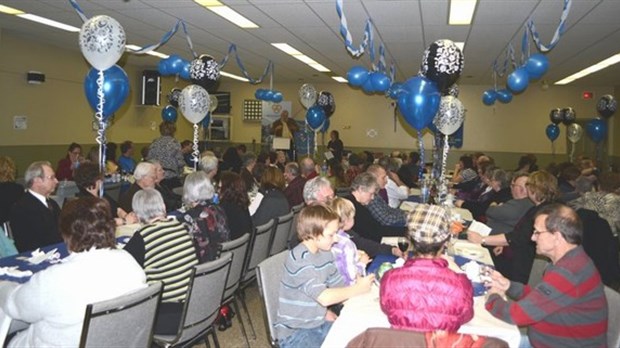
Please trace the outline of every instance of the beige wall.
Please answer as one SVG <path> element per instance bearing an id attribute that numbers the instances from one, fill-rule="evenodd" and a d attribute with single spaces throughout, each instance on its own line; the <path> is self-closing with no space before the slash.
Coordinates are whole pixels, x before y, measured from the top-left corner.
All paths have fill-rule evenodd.
<path id="1" fill-rule="evenodd" d="M 24 145 L 40 146 L 53 145 L 60 149 L 73 141 L 85 144 L 94 144 L 95 132 L 91 130 L 92 112 L 84 96 L 83 82 L 89 68 L 78 50 L 68 51 L 18 37 L 6 30 L 0 34 L 0 155 L 20 156 L 19 148 Z M 549 124 L 548 113 L 551 108 L 573 106 L 579 119 L 589 119 L 595 116 L 595 101 L 601 94 L 614 93 L 620 96 L 620 88 L 609 86 L 595 86 L 586 89 L 595 92 L 595 100 L 581 100 L 582 87 L 551 87 L 544 91 L 535 83 L 524 93 L 515 97 L 511 103 L 486 107 L 480 101 L 482 92 L 491 86 L 460 85 L 460 98 L 467 110 L 463 152 L 484 151 L 515 154 L 530 152 L 545 156 L 551 154 L 551 146 L 545 135 L 545 127 Z M 416 149 L 417 143 L 416 132 L 398 118 L 395 132 L 392 101 L 382 96 L 369 96 L 344 84 L 335 83 L 315 84 L 316 90 L 327 90 L 334 95 L 337 107 L 331 121 L 331 129 L 339 130 L 346 147 L 382 149 Z M 148 143 L 159 135 L 152 127 L 161 121 L 161 109 L 166 103 L 165 96 L 175 84 L 182 88 L 186 82 L 175 82 L 173 77 L 162 78 L 162 107 L 138 106 L 141 70 L 149 67 L 128 66 L 123 69 L 128 73 L 132 92 L 128 100 L 118 112 L 107 133 L 109 141 L 120 142 L 129 139 L 137 143 Z M 242 104 L 244 99 L 253 99 L 256 88 L 268 88 L 267 83 L 257 86 L 222 78 L 219 90 L 230 91 L 232 97 L 233 143 L 251 143 L 253 139 L 260 140 L 260 127 L 258 123 L 242 121 Z M 275 81 L 274 88 L 283 92 L 285 99 L 293 102 L 293 117 L 303 120 L 306 112 L 298 101 L 297 92 L 302 83 L 279 83 Z M 614 139 L 620 139 L 620 123 L 616 114 L 610 121 L 610 140 L 606 151 L 616 157 L 620 155 L 620 145 L 614 146 Z M 25 75 L 30 69 L 46 73 L 46 82 L 40 85 L 27 85 Z M 177 139 L 191 138 L 192 132 L 191 125 L 179 115 Z M 558 157 L 566 155 L 566 127 L 561 125 L 561 136 L 555 143 Z M 28 116 L 28 131 L 13 130 L 14 115 Z M 232 59 L 225 70 L 238 74 L 238 69 Z M 378 135 L 373 139 L 367 136 L 368 129 L 375 129 Z M 425 135 L 426 148 L 431 148 L 431 136 Z M 61 150 L 52 161 L 64 155 Z M 35 151 L 29 149 L 28 158 Z"/>

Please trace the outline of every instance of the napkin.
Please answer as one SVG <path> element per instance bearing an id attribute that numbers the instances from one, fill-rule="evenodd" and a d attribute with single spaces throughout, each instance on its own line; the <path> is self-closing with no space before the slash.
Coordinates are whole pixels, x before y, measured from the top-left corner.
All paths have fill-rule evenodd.
<path id="1" fill-rule="evenodd" d="M 0 276 L 8 276 L 21 278 L 22 277 L 29 277 L 33 275 L 33 272 L 28 270 L 24 271 L 20 271 L 17 266 L 13 266 L 11 267 L 0 267 Z"/>
<path id="2" fill-rule="evenodd" d="M 37 265 L 47 260 L 49 263 L 55 263 L 60 262 L 60 254 L 57 250 L 57 248 L 55 248 L 46 253 L 37 248 L 37 249 L 31 252 L 31 256 L 24 259 L 30 263 Z"/>

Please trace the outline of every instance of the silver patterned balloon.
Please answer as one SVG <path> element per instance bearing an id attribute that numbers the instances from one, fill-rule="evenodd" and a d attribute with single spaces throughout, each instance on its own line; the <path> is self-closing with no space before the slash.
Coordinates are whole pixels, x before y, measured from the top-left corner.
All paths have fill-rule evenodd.
<path id="1" fill-rule="evenodd" d="M 218 105 L 218 100 L 216 96 L 211 94 L 209 96 L 210 103 L 209 112 L 211 113 L 217 109 Z"/>
<path id="2" fill-rule="evenodd" d="M 441 99 L 439 109 L 433 121 L 433 123 L 440 132 L 445 135 L 450 135 L 456 132 L 463 123 L 464 119 L 465 110 L 460 100 L 452 96 L 443 96 Z"/>
<path id="3" fill-rule="evenodd" d="M 191 123 L 196 124 L 202 121 L 209 111 L 210 103 L 209 94 L 203 87 L 196 85 L 189 85 L 184 88 L 179 98 L 179 107 L 184 117 Z"/>
<path id="4" fill-rule="evenodd" d="M 299 97 L 301 102 L 303 106 L 307 109 L 314 105 L 316 103 L 317 99 L 317 91 L 315 87 L 311 84 L 305 83 L 307 84 L 303 84 L 299 90 Z"/>
<path id="5" fill-rule="evenodd" d="M 576 123 L 571 123 L 567 128 L 567 136 L 568 140 L 572 143 L 577 143 L 582 137 L 583 133 L 583 129 L 580 125 Z"/>
<path id="6" fill-rule="evenodd" d="M 91 18 L 83 24 L 79 36 L 79 43 L 80 49 L 85 58 L 95 69 L 103 71 L 108 69 L 115 65 L 125 51 L 126 37 L 124 30 L 117 20 L 105 15 L 99 15 Z"/>

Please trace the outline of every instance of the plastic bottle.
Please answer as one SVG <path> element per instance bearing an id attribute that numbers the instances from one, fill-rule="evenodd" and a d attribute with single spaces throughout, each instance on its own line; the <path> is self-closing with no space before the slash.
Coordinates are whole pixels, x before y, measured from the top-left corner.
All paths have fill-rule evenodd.
<path id="1" fill-rule="evenodd" d="M 324 160 L 321 166 L 321 176 L 327 176 L 328 168 L 327 162 L 328 161 Z"/>

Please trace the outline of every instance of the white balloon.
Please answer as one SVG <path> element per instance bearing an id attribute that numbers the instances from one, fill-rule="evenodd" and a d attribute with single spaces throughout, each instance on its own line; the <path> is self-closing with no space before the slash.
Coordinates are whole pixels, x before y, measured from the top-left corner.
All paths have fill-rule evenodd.
<path id="1" fill-rule="evenodd" d="M 300 100 L 303 106 L 307 109 L 314 105 L 316 103 L 317 99 L 317 91 L 315 87 L 312 85 L 307 83 L 303 85 L 302 85 L 299 91 L 299 94 Z"/>
<path id="2" fill-rule="evenodd" d="M 459 99 L 449 95 L 441 97 L 439 109 L 433 121 L 433 123 L 440 132 L 445 135 L 450 135 L 456 132 L 463 123 L 465 111 L 464 107 Z"/>
<path id="3" fill-rule="evenodd" d="M 97 70 L 106 70 L 115 65 L 125 51 L 126 37 L 124 30 L 117 20 L 105 15 L 99 15 L 91 18 L 83 24 L 79 36 L 79 45 L 82 53 L 87 61 Z"/>
<path id="4" fill-rule="evenodd" d="M 213 95 L 209 95 L 210 104 L 209 111 L 211 113 L 217 109 L 218 105 L 218 101 L 217 97 Z"/>
<path id="5" fill-rule="evenodd" d="M 567 136 L 568 140 L 572 143 L 577 143 L 582 137 L 583 133 L 583 129 L 580 125 L 576 123 L 571 123 L 567 128 Z"/>
<path id="6" fill-rule="evenodd" d="M 186 119 L 192 123 L 196 124 L 201 122 L 205 117 L 209 111 L 210 103 L 210 97 L 207 91 L 203 87 L 196 85 L 189 85 L 182 90 L 182 91 L 178 101 L 181 112 Z"/>

